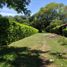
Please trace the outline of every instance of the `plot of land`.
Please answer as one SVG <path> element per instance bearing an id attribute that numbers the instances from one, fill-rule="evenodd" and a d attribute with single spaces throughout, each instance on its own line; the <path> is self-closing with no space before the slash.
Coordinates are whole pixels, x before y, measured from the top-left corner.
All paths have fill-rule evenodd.
<path id="1" fill-rule="evenodd" d="M 36 34 L 32 36 L 25 38 L 16 42 L 14 42 L 7 47 L 1 48 L 0 51 L 0 63 L 1 67 L 67 67 L 67 45 L 61 45 L 61 42 L 58 41 L 63 38 L 63 37 L 56 34 L 46 33 L 39 33 L 37 34 Z"/>

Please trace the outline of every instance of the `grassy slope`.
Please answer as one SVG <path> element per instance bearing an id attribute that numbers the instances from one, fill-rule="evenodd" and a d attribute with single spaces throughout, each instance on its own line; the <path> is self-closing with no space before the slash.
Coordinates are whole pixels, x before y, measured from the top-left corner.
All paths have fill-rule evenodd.
<path id="1" fill-rule="evenodd" d="M 46 58 L 46 59 L 53 59 L 54 60 L 54 63 L 51 64 L 52 64 L 47 66 L 47 67 L 67 67 L 67 59 L 64 59 L 67 58 L 67 46 L 62 46 L 60 42 L 58 42 L 60 38 L 61 39 L 62 37 L 58 35 L 55 34 L 47 33 L 45 35 L 44 33 L 39 33 L 29 37 L 23 39 L 16 42 L 14 42 L 13 43 L 9 45 L 11 47 L 12 46 L 16 48 L 23 48 L 23 47 L 31 48 L 31 50 L 37 50 L 38 52 L 35 51 L 35 53 L 32 52 L 32 53 L 30 53 L 31 54 L 33 53 L 33 55 L 37 53 L 39 57 L 36 58 L 39 58 L 40 57 L 40 58 L 43 58 L 43 60 Z M 27 66 L 23 66 L 23 67 L 40 67 L 40 65 L 38 66 L 38 65 L 36 65 L 36 62 L 35 63 L 33 62 L 32 63 L 34 63 L 34 64 L 32 64 L 32 66 L 29 66 L 27 65 Z M 60 56 L 60 57 L 58 56 L 58 52 L 60 52 L 60 53 L 65 53 L 65 55 L 63 55 L 63 57 Z M 43 52 L 38 53 L 39 51 L 38 50 L 43 51 Z M 29 58 L 27 54 L 27 57 Z M 9 66 L 6 66 L 6 67 L 9 67 Z M 3 67 L 2 65 L 1 67 Z M 40 64 L 41 62 L 39 63 Z M 17 50 L 18 51 L 18 49 Z M 9 55 L 7 54 L 9 56 Z M 16 49 L 15 49 L 16 50 Z M 29 52 L 28 52 L 29 53 Z M 25 53 L 26 54 L 26 53 Z M 40 56 L 39 56 L 40 55 Z M 19 56 L 20 57 L 20 56 Z M 31 58 L 30 58 L 31 59 Z M 35 60 L 34 60 L 35 61 Z M 20 66 L 21 67 L 21 66 Z M 45 66 L 44 67 L 45 67 Z"/>
<path id="2" fill-rule="evenodd" d="M 43 56 L 49 58 L 53 58 L 55 61 L 55 65 L 56 63 L 58 67 L 67 67 L 67 60 L 61 58 L 60 60 L 59 57 L 57 55 L 53 55 L 50 53 L 55 53 L 59 52 L 63 53 L 61 52 L 66 53 L 67 49 L 66 50 L 67 46 L 63 46 L 58 42 L 61 37 L 62 39 L 62 37 L 55 34 L 47 34 L 41 33 L 43 34 L 38 33 L 40 34 L 36 34 L 30 37 L 24 39 L 11 44 L 12 45 L 18 47 L 25 47 L 23 46 L 29 47 L 33 49 L 36 49 L 45 51 L 49 50 L 51 52 L 44 54 L 42 54 Z"/>

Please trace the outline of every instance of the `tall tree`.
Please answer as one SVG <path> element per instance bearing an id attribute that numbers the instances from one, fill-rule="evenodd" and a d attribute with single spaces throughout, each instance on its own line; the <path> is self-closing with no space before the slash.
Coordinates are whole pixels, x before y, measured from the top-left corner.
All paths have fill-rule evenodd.
<path id="1" fill-rule="evenodd" d="M 63 20 L 65 19 L 65 15 L 67 14 L 67 11 L 64 4 L 55 3 L 51 3 L 45 6 L 46 7 L 41 8 L 39 12 L 37 13 L 32 17 L 30 18 L 34 18 L 33 19 L 32 23 L 33 21 L 32 26 L 33 26 L 40 30 L 41 31 L 49 25 L 50 25 L 51 22 L 56 19 L 58 20 L 62 20 L 64 22 Z M 64 10 L 64 8 L 65 8 L 65 9 Z"/>
<path id="2" fill-rule="evenodd" d="M 29 4 L 31 0 L 0 0 L 0 8 L 1 8 L 5 5 L 7 5 L 7 7 L 12 8 L 18 12 L 19 13 L 24 13 L 25 15 L 29 15 L 30 14 L 30 10 L 27 10 L 27 7 L 25 6 L 29 5 Z"/>

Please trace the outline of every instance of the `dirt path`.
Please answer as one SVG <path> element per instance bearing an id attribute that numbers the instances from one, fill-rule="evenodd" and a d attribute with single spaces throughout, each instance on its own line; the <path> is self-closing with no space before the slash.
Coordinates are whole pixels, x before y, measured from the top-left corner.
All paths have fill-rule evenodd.
<path id="1" fill-rule="evenodd" d="M 43 61 L 44 65 L 41 67 L 56 67 L 58 66 L 52 63 L 49 63 L 50 58 L 49 60 L 48 55 L 48 54 L 51 50 L 51 48 L 44 40 L 43 38 L 42 40 L 42 45 L 40 46 L 39 47 L 40 50 L 44 52 L 44 53 L 41 54 L 41 58 Z M 51 39 L 56 38 L 60 35 L 54 34 L 50 34 L 52 33 L 44 35 L 45 36 L 42 38 L 46 37 Z M 46 63 L 48 65 L 45 65 L 45 60 L 46 61 L 48 61 L 48 63 Z"/>

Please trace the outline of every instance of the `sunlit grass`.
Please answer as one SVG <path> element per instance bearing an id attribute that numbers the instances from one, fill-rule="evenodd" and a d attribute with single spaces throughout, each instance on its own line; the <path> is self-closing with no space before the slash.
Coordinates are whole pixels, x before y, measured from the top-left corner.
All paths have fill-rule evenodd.
<path id="1" fill-rule="evenodd" d="M 10 50 L 11 50 L 10 52 L 9 49 L 8 50 L 7 54 L 6 54 L 2 57 L 7 60 L 5 61 L 11 60 L 9 61 L 14 61 L 16 59 L 17 55 L 18 54 L 15 54 L 20 50 L 21 52 L 20 51 L 18 55 L 22 54 L 20 55 L 24 56 L 23 55 L 27 55 L 31 54 L 32 55 L 37 55 L 35 54 L 39 51 L 34 51 L 37 52 L 32 54 L 28 51 L 30 50 L 24 50 L 26 51 L 22 50 L 22 48 L 26 47 L 30 49 L 31 47 L 31 51 L 32 50 L 36 49 L 35 50 L 47 51 L 49 51 L 45 53 L 41 53 L 40 56 L 41 57 L 46 57 L 48 59 L 54 59 L 53 65 L 54 64 L 58 66 L 56 67 L 67 67 L 67 59 L 64 58 L 67 57 L 67 51 L 66 53 L 67 49 L 67 45 L 63 45 L 62 46 L 61 41 L 64 41 L 62 40 L 63 38 L 63 37 L 55 34 L 47 33 L 40 33 L 36 34 L 32 36 L 22 39 L 16 42 L 14 42 L 8 46 L 10 47 L 14 47 L 14 50 L 13 48 L 11 49 Z M 7 67 L 11 67 L 9 65 L 11 64 L 8 64 L 4 62 L 5 63 L 0 63 L 1 65 L 1 67 L 5 67 L 3 65 L 7 64 Z M 15 53 L 15 48 L 21 48 L 21 49 L 16 49 L 16 51 Z M 67 39 L 65 36 L 64 38 Z M 28 56 L 24 57 L 26 58 Z M 9 51 L 10 53 L 8 53 Z"/>

